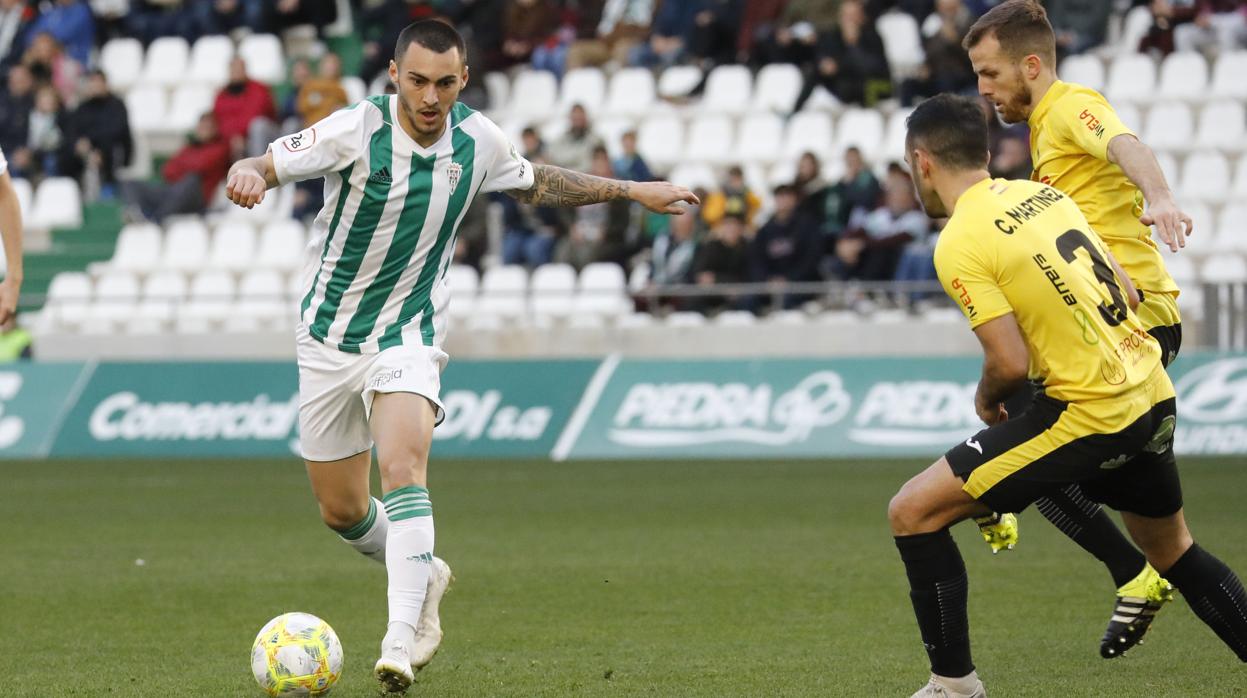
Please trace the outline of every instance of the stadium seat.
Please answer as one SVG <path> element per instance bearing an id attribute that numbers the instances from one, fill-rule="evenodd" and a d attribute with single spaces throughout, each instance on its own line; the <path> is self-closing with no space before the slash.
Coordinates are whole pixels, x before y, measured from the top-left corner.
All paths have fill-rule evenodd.
<path id="1" fill-rule="evenodd" d="M 907 77 L 915 73 L 918 67 L 923 64 L 925 57 L 919 26 L 915 18 L 908 13 L 896 11 L 882 14 L 876 22 L 876 29 L 884 44 L 885 54 L 894 79 Z"/>
<path id="2" fill-rule="evenodd" d="M 1157 105 L 1149 110 L 1142 134 L 1142 140 L 1155 149 L 1171 151 L 1184 151 L 1189 149 L 1194 130 L 1191 110 L 1182 102 L 1166 102 Z"/>
<path id="3" fill-rule="evenodd" d="M 1213 203 L 1221 203 L 1229 196 L 1230 170 L 1225 157 L 1216 152 L 1201 152 L 1187 157 L 1182 169 L 1180 192 L 1182 197 L 1189 200 Z"/>
<path id="4" fill-rule="evenodd" d="M 853 108 L 846 111 L 838 121 L 836 132 L 837 136 L 830 155 L 837 157 L 851 146 L 857 146 L 862 152 L 864 158 L 869 162 L 873 162 L 880 158 L 880 148 L 884 135 L 884 126 L 882 116 L 878 110 Z M 894 158 L 903 158 L 903 151 L 892 156 Z"/>
<path id="5" fill-rule="evenodd" d="M 600 119 L 594 119 L 591 126 L 595 134 L 602 139 L 612 158 L 619 157 L 622 153 L 621 141 L 623 134 L 636 128 L 636 124 L 633 119 L 625 117 L 609 117 Z"/>
<path id="6" fill-rule="evenodd" d="M 462 318 L 471 316 L 476 310 L 479 276 L 474 268 L 464 265 L 453 265 L 448 269 L 446 281 L 450 293 L 449 312 L 451 318 Z"/>
<path id="7" fill-rule="evenodd" d="M 1140 40 L 1147 34 L 1154 22 L 1151 11 L 1147 5 L 1133 7 L 1127 12 L 1123 22 L 1121 37 L 1114 46 L 1116 52 L 1120 54 L 1132 54 L 1137 52 Z"/>
<path id="8" fill-rule="evenodd" d="M 1193 257 L 1188 255 L 1163 253 L 1166 270 L 1178 285 L 1183 288 L 1184 295 L 1187 288 L 1194 285 L 1198 277 Z"/>
<path id="9" fill-rule="evenodd" d="M 530 121 L 537 121 L 551 116 L 566 117 L 566 110 L 556 115 L 552 113 L 558 103 L 558 92 L 557 83 L 553 74 L 546 71 L 525 70 L 519 73 L 514 82 L 508 112 L 509 116 Z"/>
<path id="10" fill-rule="evenodd" d="M 33 209 L 33 189 L 29 180 L 22 178 L 11 178 L 12 183 L 18 203 L 19 209 L 23 214 L 24 220 L 28 219 Z"/>
<path id="11" fill-rule="evenodd" d="M 1195 233 L 1187 238 L 1185 251 L 1201 256 L 1210 252 L 1215 249 L 1214 240 L 1217 227 L 1217 221 L 1210 206 L 1205 203 L 1197 201 L 1189 201 L 1181 204 L 1182 210 L 1191 217 Z M 1165 250 L 1166 246 L 1161 240 L 1153 225 L 1152 230 L 1152 236 L 1158 246 Z"/>
<path id="12" fill-rule="evenodd" d="M 211 241 L 206 268 L 239 272 L 252 267 L 256 261 L 257 251 L 256 230 L 251 224 L 236 220 L 230 220 L 217 227 Z"/>
<path id="13" fill-rule="evenodd" d="M 813 152 L 823 160 L 833 151 L 834 131 L 831 118 L 828 114 L 820 112 L 803 111 L 796 114 L 789 120 L 783 143 L 781 159 L 797 160 L 804 152 Z"/>
<path id="14" fill-rule="evenodd" d="M 1223 207 L 1218 217 L 1215 229 L 1216 242 L 1215 247 L 1220 250 L 1229 251 L 1247 255 L 1247 202 L 1236 202 Z M 1213 233 L 1211 227 L 1205 227 L 1203 231 L 1208 234 Z"/>
<path id="15" fill-rule="evenodd" d="M 1242 101 L 1234 100 L 1223 100 L 1207 104 L 1201 111 L 1195 141 L 1196 148 L 1215 149 L 1225 152 L 1237 153 L 1247 148 L 1247 114 Z M 1247 82 L 1246 75 L 1243 82 Z"/>
<path id="16" fill-rule="evenodd" d="M 255 270 L 244 275 L 238 287 L 238 299 L 225 321 L 224 329 L 228 331 L 251 331 L 279 326 L 285 327 L 286 323 L 297 310 L 285 297 L 283 277 L 275 270 Z"/>
<path id="17" fill-rule="evenodd" d="M 185 38 L 174 36 L 166 36 L 155 39 L 148 47 L 145 57 L 145 64 L 139 84 L 169 88 L 181 83 L 187 78 L 189 58 L 189 46 Z"/>
<path id="18" fill-rule="evenodd" d="M 752 312 L 741 310 L 730 310 L 719 313 L 714 319 L 714 324 L 719 326 L 744 327 L 751 327 L 757 324 L 757 318 Z"/>
<path id="19" fill-rule="evenodd" d="M 1206 261 L 1201 268 L 1201 279 L 1207 283 L 1236 283 L 1247 282 L 1247 263 L 1241 256 L 1230 254 L 1220 254 Z"/>
<path id="20" fill-rule="evenodd" d="M 687 140 L 683 153 L 683 162 L 725 164 L 735 158 L 735 154 L 728 148 L 734 139 L 733 122 L 727 115 L 705 115 L 696 119 L 691 123 L 687 132 Z"/>
<path id="21" fill-rule="evenodd" d="M 1214 67 L 1208 96 L 1215 98 L 1234 98 L 1240 100 L 1247 99 L 1247 66 L 1247 49 L 1223 53 L 1219 56 Z"/>
<path id="22" fill-rule="evenodd" d="M 142 295 L 144 300 L 158 300 L 173 303 L 180 303 L 187 295 L 189 291 L 186 275 L 180 272 L 165 270 L 155 272 L 147 276 L 143 284 Z"/>
<path id="23" fill-rule="evenodd" d="M 655 100 L 655 90 L 654 77 L 649 70 L 642 68 L 627 68 L 616 71 L 610 80 L 606 102 L 603 108 L 604 113 L 610 115 L 640 117 L 648 113 Z"/>
<path id="24" fill-rule="evenodd" d="M 760 112 L 770 112 L 787 115 L 792 112 L 803 85 L 803 78 L 799 68 L 791 64 L 768 64 L 759 71 L 755 84 L 752 110 Z"/>
<path id="25" fill-rule="evenodd" d="M 1231 190 L 1231 195 L 1237 199 L 1247 198 L 1247 156 L 1238 158 Z"/>
<path id="26" fill-rule="evenodd" d="M 494 71 L 485 74 L 484 83 L 488 97 L 490 110 L 501 110 L 507 106 L 510 95 L 510 80 L 504 72 Z"/>
<path id="27" fill-rule="evenodd" d="M 180 85 L 174 90 L 168 112 L 160 127 L 152 130 L 170 131 L 177 134 L 188 133 L 192 131 L 203 114 L 212 110 L 215 99 L 215 93 L 213 88 L 196 84 Z"/>
<path id="28" fill-rule="evenodd" d="M 202 333 L 210 331 L 216 323 L 223 321 L 231 311 L 235 293 L 234 277 L 226 271 L 211 270 L 197 273 L 191 282 L 189 300 L 177 309 L 175 324 L 179 333 Z"/>
<path id="29" fill-rule="evenodd" d="M 753 89 L 753 77 L 748 68 L 742 65 L 719 65 L 710 72 L 699 108 L 702 113 L 739 115 L 744 113 L 749 107 Z"/>
<path id="30" fill-rule="evenodd" d="M 1172 154 L 1165 152 L 1158 152 L 1155 155 L 1167 182 L 1173 190 L 1177 191 L 1180 181 L 1180 171 L 1177 160 Z"/>
<path id="31" fill-rule="evenodd" d="M 25 227 L 44 230 L 55 228 L 77 228 L 82 226 L 83 218 L 81 195 L 77 181 L 67 177 L 50 177 L 43 180 L 35 191 L 33 204 Z"/>
<path id="32" fill-rule="evenodd" d="M 599 112 L 605 99 L 606 85 L 606 78 L 600 69 L 593 67 L 572 69 L 563 76 L 559 105 L 555 113 L 566 114 L 574 104 L 579 104 L 584 107 L 591 116 Z"/>
<path id="33" fill-rule="evenodd" d="M 664 324 L 668 327 L 672 328 L 693 327 L 702 327 L 708 324 L 707 318 L 702 313 L 687 311 L 678 311 L 671 313 L 664 318 Z"/>
<path id="34" fill-rule="evenodd" d="M 780 157 L 783 151 L 784 133 L 784 121 L 779 115 L 763 113 L 748 116 L 740 122 L 736 134 L 735 146 L 726 154 L 742 164 L 750 163 L 771 164 Z"/>
<path id="35" fill-rule="evenodd" d="M 229 37 L 222 35 L 208 35 L 198 39 L 192 47 L 190 55 L 190 69 L 187 77 L 190 82 L 216 88 L 223 86 L 228 80 L 229 63 L 234 56 L 234 46 Z"/>
<path id="36" fill-rule="evenodd" d="M 878 160 L 886 162 L 894 160 L 903 162 L 905 155 L 905 146 L 907 130 L 905 121 L 914 109 L 910 108 L 900 108 L 892 113 L 889 117 L 882 141 L 877 156 Z"/>
<path id="37" fill-rule="evenodd" d="M 657 94 L 664 99 L 677 99 L 686 98 L 690 93 L 701 81 L 703 77 L 702 69 L 694 65 L 675 65 L 665 69 L 659 78 L 657 86 Z"/>
<path id="38" fill-rule="evenodd" d="M 526 268 L 516 265 L 505 265 L 490 268 L 486 271 L 481 282 L 481 292 L 477 301 L 477 316 L 493 316 L 508 320 L 519 318 L 525 314 L 526 298 L 529 278 Z"/>
<path id="39" fill-rule="evenodd" d="M 615 326 L 620 329 L 625 330 L 649 328 L 657 324 L 657 320 L 651 313 L 645 312 L 632 312 L 620 316 L 616 319 Z"/>
<path id="40" fill-rule="evenodd" d="M 669 115 L 651 117 L 643 122 L 638 131 L 638 151 L 655 170 L 664 171 L 679 160 L 683 149 L 684 139 L 684 127 L 682 121 L 676 116 Z"/>
<path id="41" fill-rule="evenodd" d="M 1113 105 L 1120 121 L 1128 128 L 1137 134 L 1144 125 L 1143 112 L 1136 105 L 1127 103 L 1117 105 Z"/>
<path id="42" fill-rule="evenodd" d="M 127 224 L 120 232 L 113 255 L 108 265 L 110 269 L 143 273 L 157 268 L 162 248 L 162 233 L 158 225 L 149 224 Z"/>
<path id="43" fill-rule="evenodd" d="M 1208 64 L 1202 54 L 1194 52 L 1178 52 L 1167 55 L 1161 66 L 1157 95 L 1158 99 L 1178 99 L 1190 101 L 1200 101 L 1206 96 L 1208 77 Z"/>
<path id="44" fill-rule="evenodd" d="M 152 85 L 137 85 L 126 94 L 125 101 L 131 129 L 138 134 L 143 134 L 165 129 L 167 113 L 167 91 L 161 87 Z"/>
<path id="45" fill-rule="evenodd" d="M 238 54 L 245 61 L 248 77 L 271 86 L 282 82 L 286 79 L 286 65 L 281 41 L 277 36 L 270 34 L 252 34 L 245 37 L 238 46 Z"/>
<path id="46" fill-rule="evenodd" d="M 349 104 L 355 104 L 365 99 L 368 95 L 367 86 L 362 79 L 357 76 L 345 76 L 341 78 L 342 86 L 347 94 Z"/>
<path id="47" fill-rule="evenodd" d="M 80 331 L 90 334 L 105 334 L 114 330 L 116 325 L 132 315 L 138 303 L 140 287 L 138 278 L 129 272 L 115 271 L 106 274 L 96 281 L 94 288 L 94 300 L 87 316 L 79 323 Z"/>
<path id="48" fill-rule="evenodd" d="M 794 158 L 785 158 L 777 162 L 770 170 L 767 174 L 765 187 L 763 187 L 763 191 L 769 193 L 776 187 L 781 185 L 792 184 L 795 179 L 797 168 L 797 160 Z"/>
<path id="49" fill-rule="evenodd" d="M 1112 102 L 1147 102 L 1155 96 L 1156 68 L 1153 59 L 1145 54 L 1129 53 L 1115 57 L 1110 68 L 1105 92 L 1105 96 Z"/>
<path id="50" fill-rule="evenodd" d="M 1099 57 L 1091 53 L 1071 55 L 1060 64 L 1059 73 L 1061 80 L 1082 85 L 1097 91 L 1102 91 L 1105 83 L 1105 72 L 1103 63 Z"/>
<path id="51" fill-rule="evenodd" d="M 578 292 L 574 300 L 573 315 L 596 315 L 614 318 L 629 312 L 632 308 L 632 304 L 626 292 L 626 282 L 623 269 L 616 264 L 606 263 L 595 263 L 585 266 L 580 273 L 578 283 Z"/>
<path id="52" fill-rule="evenodd" d="M 153 334 L 162 332 L 165 326 L 172 321 L 175 310 L 187 294 L 187 284 L 185 276 L 181 272 L 161 271 L 148 276 L 143 285 L 142 299 L 134 309 L 133 315 L 125 321 L 125 331 L 132 334 Z"/>
<path id="53" fill-rule="evenodd" d="M 709 192 L 717 191 L 720 187 L 720 179 L 712 167 L 704 163 L 684 162 L 673 167 L 667 177 L 669 181 L 694 190 L 700 187 Z"/>
<path id="54" fill-rule="evenodd" d="M 607 322 L 602 316 L 594 315 L 572 315 L 567 320 L 567 326 L 572 329 L 601 331 L 607 327 Z"/>
<path id="55" fill-rule="evenodd" d="M 263 228 L 258 240 L 258 248 L 254 261 L 254 267 L 290 271 L 300 268 L 307 245 L 305 229 L 302 224 L 295 220 L 284 219 L 271 222 Z"/>
<path id="56" fill-rule="evenodd" d="M 553 320 L 564 320 L 571 314 L 576 283 L 576 270 L 568 264 L 552 263 L 537 267 L 532 274 L 530 281 L 531 297 L 530 306 L 532 317 L 539 322 L 547 322 Z"/>
<path id="57" fill-rule="evenodd" d="M 160 267 L 168 269 L 190 271 L 202 268 L 208 255 L 209 241 L 208 233 L 202 222 L 196 219 L 184 219 L 170 225 L 166 232 L 165 242 Z"/>
<path id="58" fill-rule="evenodd" d="M 105 43 L 100 54 L 99 68 L 104 71 L 111 90 L 119 94 L 124 94 L 136 84 L 142 73 L 143 67 L 144 51 L 142 45 L 136 38 L 116 38 Z"/>
<path id="59" fill-rule="evenodd" d="M 809 317 L 805 312 L 798 310 L 776 310 L 765 317 L 768 323 L 780 325 L 803 325 L 809 323 Z"/>

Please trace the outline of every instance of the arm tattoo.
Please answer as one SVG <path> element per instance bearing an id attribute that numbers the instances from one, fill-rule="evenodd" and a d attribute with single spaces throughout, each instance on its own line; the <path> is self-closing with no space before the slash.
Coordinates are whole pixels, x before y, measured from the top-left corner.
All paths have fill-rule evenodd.
<path id="1" fill-rule="evenodd" d="M 628 197 L 630 190 L 630 182 L 599 177 L 544 164 L 536 164 L 534 168 L 534 184 L 529 190 L 511 190 L 506 193 L 517 200 L 539 206 L 574 207 L 615 200 Z"/>

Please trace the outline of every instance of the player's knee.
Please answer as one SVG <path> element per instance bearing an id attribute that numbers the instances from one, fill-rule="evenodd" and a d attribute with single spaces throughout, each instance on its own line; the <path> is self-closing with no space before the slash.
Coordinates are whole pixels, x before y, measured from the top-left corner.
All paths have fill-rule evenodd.
<path id="1" fill-rule="evenodd" d="M 409 445 L 386 453 L 379 460 L 379 466 L 383 475 L 383 479 L 393 487 L 408 485 L 424 480 L 424 475 L 427 469 L 428 455 L 428 449 L 417 445 Z"/>
<path id="2" fill-rule="evenodd" d="M 355 502 L 341 501 L 320 503 L 320 510 L 322 521 L 330 528 L 336 531 L 345 531 L 362 521 L 368 512 L 368 503 L 366 499 L 364 502 Z"/>
<path id="3" fill-rule="evenodd" d="M 919 525 L 922 519 L 922 511 L 915 499 L 903 488 L 890 500 L 888 508 L 888 518 L 894 535 L 908 535 L 913 533 Z"/>

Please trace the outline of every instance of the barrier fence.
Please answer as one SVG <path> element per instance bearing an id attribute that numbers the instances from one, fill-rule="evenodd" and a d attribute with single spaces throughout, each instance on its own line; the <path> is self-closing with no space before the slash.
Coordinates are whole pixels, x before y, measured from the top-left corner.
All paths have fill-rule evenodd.
<path id="1" fill-rule="evenodd" d="M 934 457 L 982 428 L 971 404 L 980 364 L 975 358 L 914 358 L 703 360 L 630 360 L 612 356 L 602 360 L 452 361 L 442 380 L 446 422 L 435 430 L 435 457 L 550 457 L 556 460 L 602 458 L 635 459 L 897 457 Z M 298 453 L 297 372 L 293 362 L 14 364 L 0 370 L 0 458 L 122 456 L 174 458 L 188 456 L 293 457 Z M 1179 424 L 1175 437 L 1179 454 L 1247 455 L 1247 352 L 1184 354 L 1170 370 L 1179 394 Z"/>

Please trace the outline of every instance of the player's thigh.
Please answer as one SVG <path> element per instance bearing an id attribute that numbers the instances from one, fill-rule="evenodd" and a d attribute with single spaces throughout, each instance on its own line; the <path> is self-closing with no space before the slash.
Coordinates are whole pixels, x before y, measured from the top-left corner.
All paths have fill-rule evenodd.
<path id="1" fill-rule="evenodd" d="M 942 458 L 905 483 L 889 504 L 888 514 L 894 535 L 913 535 L 938 531 L 969 517 L 989 513 L 988 509 L 965 492 L 962 480 L 954 474 L 946 459 Z"/>
<path id="2" fill-rule="evenodd" d="M 1099 435 L 1095 438 L 1102 442 L 1097 459 L 1103 458 L 1094 477 L 1082 483 L 1082 489 L 1088 497 L 1121 512 L 1154 519 L 1169 517 L 1182 510 L 1183 500 L 1179 474 L 1172 447 L 1176 424 L 1176 399 L 1168 398 L 1158 402 L 1127 428 L 1114 435 Z"/>
<path id="3" fill-rule="evenodd" d="M 339 529 L 345 529 L 355 524 L 367 515 L 370 496 L 369 478 L 371 465 L 371 450 L 367 450 L 346 458 L 334 461 L 304 461 L 313 492 L 317 500 L 322 518 L 328 526 Z"/>
<path id="4" fill-rule="evenodd" d="M 298 336 L 300 453 L 307 462 L 331 462 L 343 460 L 369 450 L 372 446 L 366 407 L 360 397 L 366 373 L 371 365 L 370 357 L 342 352 L 324 345 L 311 338 L 304 331 Z"/>
<path id="5" fill-rule="evenodd" d="M 440 375 L 448 356 L 437 347 L 405 345 L 388 349 L 378 354 L 368 375 L 363 399 L 369 411 L 371 433 L 376 444 L 383 488 L 387 491 L 410 484 L 426 486 L 428 456 L 431 445 L 433 428 L 444 418 L 445 412 L 440 399 Z"/>

